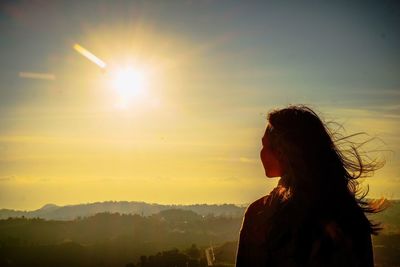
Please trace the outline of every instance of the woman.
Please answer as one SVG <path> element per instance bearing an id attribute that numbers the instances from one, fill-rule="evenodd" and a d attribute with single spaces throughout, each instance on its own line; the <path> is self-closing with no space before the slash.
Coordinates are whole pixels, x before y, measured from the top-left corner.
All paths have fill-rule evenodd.
<path id="1" fill-rule="evenodd" d="M 365 200 L 366 193 L 360 195 L 357 179 L 368 175 L 383 165 L 374 161 L 366 163 L 358 151 L 358 146 L 347 139 L 331 132 L 314 111 L 305 106 L 289 106 L 289 107 L 271 112 L 268 116 L 269 124 L 262 139 L 261 159 L 267 177 L 281 177 L 276 188 L 272 190 L 270 194 L 255 201 L 247 208 L 241 229 L 236 262 L 236 267 L 279 266 L 373 266 L 373 254 L 370 234 L 376 234 L 379 228 L 368 220 L 364 214 L 377 212 L 382 209 Z M 350 145 L 350 150 L 342 148 L 345 144 Z"/>

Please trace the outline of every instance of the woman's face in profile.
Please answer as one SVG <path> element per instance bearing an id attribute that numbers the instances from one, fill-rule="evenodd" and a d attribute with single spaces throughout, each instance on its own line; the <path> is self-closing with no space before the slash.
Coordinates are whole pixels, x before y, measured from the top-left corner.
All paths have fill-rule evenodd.
<path id="1" fill-rule="evenodd" d="M 278 157 L 276 152 L 271 148 L 270 142 L 267 135 L 268 127 L 262 139 L 262 148 L 260 152 L 260 156 L 265 172 L 266 176 L 271 178 L 274 177 L 278 177 L 282 176 L 282 168 Z"/>

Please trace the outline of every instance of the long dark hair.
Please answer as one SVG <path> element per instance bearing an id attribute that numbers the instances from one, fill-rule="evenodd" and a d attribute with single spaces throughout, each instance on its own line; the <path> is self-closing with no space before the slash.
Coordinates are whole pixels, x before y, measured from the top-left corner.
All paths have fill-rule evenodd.
<path id="1" fill-rule="evenodd" d="M 365 142 L 359 143 L 353 142 L 350 138 L 363 133 L 345 136 L 336 131 L 329 129 L 328 124 L 321 119 L 311 108 L 303 105 L 292 105 L 282 109 L 274 110 L 268 114 L 269 125 L 266 132 L 272 148 L 277 153 L 284 168 L 284 174 L 281 179 L 281 184 L 285 189 L 287 199 L 302 203 L 305 209 L 312 210 L 323 217 L 331 217 L 337 214 L 360 212 L 363 216 L 366 213 L 375 213 L 381 211 L 384 206 L 382 202 L 367 200 L 368 189 L 363 191 L 358 179 L 373 175 L 374 171 L 384 166 L 384 161 L 371 160 L 361 152 L 360 148 Z M 365 226 L 372 234 L 377 234 L 380 228 L 378 224 L 374 224 L 364 216 Z"/>

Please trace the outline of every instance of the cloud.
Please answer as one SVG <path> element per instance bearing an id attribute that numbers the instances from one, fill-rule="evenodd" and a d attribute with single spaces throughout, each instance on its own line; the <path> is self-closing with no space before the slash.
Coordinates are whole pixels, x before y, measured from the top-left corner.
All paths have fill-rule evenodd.
<path id="1" fill-rule="evenodd" d="M 16 180 L 16 177 L 12 175 L 8 175 L 10 176 L 4 176 L 0 177 L 0 182 L 8 182 Z"/>
<path id="2" fill-rule="evenodd" d="M 259 163 L 259 159 L 246 157 L 240 156 L 242 157 L 216 157 L 210 158 L 208 159 L 212 161 L 225 162 L 230 162 L 251 163 L 249 164 Z"/>
<path id="3" fill-rule="evenodd" d="M 19 77 L 23 78 L 32 79 L 47 80 L 52 81 L 56 79 L 55 75 L 51 73 L 46 73 L 28 72 L 19 72 Z"/>
<path id="4" fill-rule="evenodd" d="M 258 159 L 254 159 L 245 157 L 240 157 L 239 160 L 240 162 L 245 163 L 258 163 L 259 161 Z"/>

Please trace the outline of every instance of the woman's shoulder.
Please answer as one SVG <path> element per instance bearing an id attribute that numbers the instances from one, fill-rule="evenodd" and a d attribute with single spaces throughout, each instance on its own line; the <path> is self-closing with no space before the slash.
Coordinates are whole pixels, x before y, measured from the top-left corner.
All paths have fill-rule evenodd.
<path id="1" fill-rule="evenodd" d="M 253 202 L 247 207 L 245 212 L 245 216 L 250 216 L 258 213 L 266 208 L 266 203 L 269 196 L 270 195 L 266 195 L 259 198 Z"/>
<path id="2" fill-rule="evenodd" d="M 281 196 L 279 192 L 281 189 L 278 187 L 276 187 L 268 194 L 259 198 L 253 202 L 246 208 L 245 215 L 247 217 L 265 212 L 275 211 L 282 203 L 282 201 Z"/>

